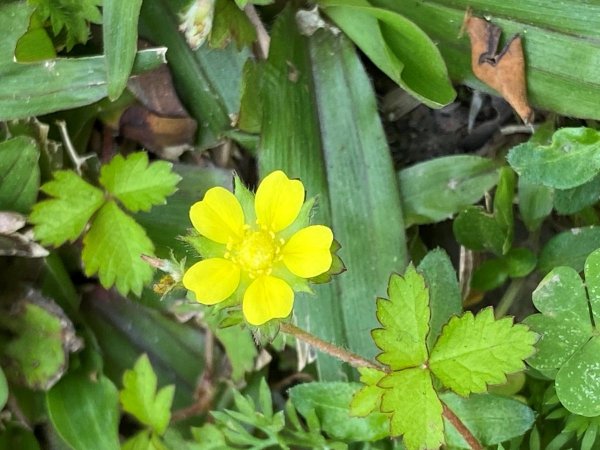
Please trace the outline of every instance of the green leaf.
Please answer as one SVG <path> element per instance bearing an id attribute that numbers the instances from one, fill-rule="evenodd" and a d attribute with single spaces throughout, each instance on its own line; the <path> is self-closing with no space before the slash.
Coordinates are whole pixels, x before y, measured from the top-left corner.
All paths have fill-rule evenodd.
<path id="1" fill-rule="evenodd" d="M 376 358 L 394 370 L 398 370 L 423 364 L 426 360 L 428 354 L 425 340 L 429 331 L 430 310 L 429 305 L 429 294 L 424 282 L 423 277 L 418 274 L 413 266 L 409 265 L 404 276 L 393 274 L 390 278 L 388 289 L 389 300 L 381 298 L 377 299 L 377 317 L 383 328 L 379 328 L 372 331 L 372 337 L 376 344 L 382 351 Z"/>
<path id="2" fill-rule="evenodd" d="M 450 392 L 446 392 L 440 395 L 441 400 L 456 414 L 463 423 L 483 445 L 491 446 L 522 435 L 530 429 L 535 420 L 535 412 L 521 401 L 512 398 L 486 394 L 474 394 L 464 398 Z M 467 449 L 471 448 L 454 428 L 450 422 L 445 421 L 446 445 L 453 447 Z"/>
<path id="3" fill-rule="evenodd" d="M 573 228 L 555 235 L 543 246 L 539 256 L 539 270 L 543 273 L 547 273 L 555 267 L 562 266 L 569 266 L 579 272 L 583 270 L 585 261 L 589 254 L 594 250 L 600 247 L 600 227 L 589 226 L 591 227 Z"/>
<path id="4" fill-rule="evenodd" d="M 54 179 L 42 185 L 41 190 L 54 198 L 41 201 L 35 205 L 29 217 L 29 221 L 34 224 L 34 233 L 36 237 L 42 244 L 58 246 L 67 241 L 72 241 L 78 238 L 94 213 L 100 208 L 104 201 L 104 196 L 103 192 L 86 182 L 72 171 L 56 171 L 54 175 Z"/>
<path id="5" fill-rule="evenodd" d="M 108 84 L 107 88 L 109 100 L 114 101 L 121 95 L 125 88 L 134 63 L 137 47 L 137 41 L 138 19 L 142 0 L 131 0 L 127 1 L 113 0 L 94 0 L 98 4 L 102 4 L 103 20 L 103 34 L 104 52 L 106 60 Z"/>
<path id="6" fill-rule="evenodd" d="M 24 213 L 28 213 L 36 199 L 40 180 L 40 172 L 38 164 L 39 150 L 34 140 L 23 136 L 19 136 L 0 143 L 0 210 L 9 210 Z"/>
<path id="7" fill-rule="evenodd" d="M 473 206 L 462 211 L 456 218 L 453 223 L 453 232 L 458 242 L 462 245 L 470 249 L 478 251 L 488 250 L 498 255 L 503 254 L 504 245 L 508 238 L 507 233 L 494 217 L 482 208 Z"/>
<path id="8" fill-rule="evenodd" d="M 527 248 L 511 248 L 510 250 L 503 258 L 506 263 L 507 271 L 508 275 L 513 278 L 525 277 L 534 270 L 537 263 L 537 259 L 535 254 Z"/>
<path id="9" fill-rule="evenodd" d="M 488 259 L 482 263 L 475 269 L 471 282 L 471 287 L 474 289 L 485 292 L 495 289 L 502 285 L 508 279 L 508 268 L 504 257 Z"/>
<path id="10" fill-rule="evenodd" d="M 119 416 L 118 403 L 118 391 L 111 381 L 102 375 L 86 373 L 78 371 L 67 375 L 46 394 L 46 402 L 48 415 L 53 426 L 63 440 L 74 450 L 119 450 L 118 425 Z"/>
<path id="11" fill-rule="evenodd" d="M 381 400 L 384 390 L 380 387 L 378 385 L 382 378 L 386 376 L 386 372 L 375 369 L 362 367 L 357 369 L 361 375 L 360 380 L 364 385 L 360 390 L 356 391 L 350 404 L 350 414 L 354 416 L 364 417 L 374 411 L 379 411 L 381 407 Z"/>
<path id="12" fill-rule="evenodd" d="M 539 14 L 548 3 L 543 0 L 432 0 L 425 1 L 372 0 L 376 6 L 389 9 L 405 16 L 420 26 L 437 45 L 447 64 L 451 78 L 458 84 L 463 84 L 492 93 L 491 89 L 475 77 L 472 70 L 470 42 L 460 30 L 464 22 L 464 15 L 467 8 L 472 8 L 474 16 L 489 17 L 491 22 L 503 29 L 501 39 L 505 42 L 518 33 L 523 33 L 525 60 L 527 64 L 527 95 L 532 105 L 567 116 L 574 116 L 587 119 L 600 119 L 600 112 L 597 107 L 600 100 L 600 76 L 593 61 L 600 56 L 600 50 L 595 42 L 600 36 L 599 8 L 597 4 L 583 3 L 579 0 L 565 0 L 555 4 L 551 14 Z"/>
<path id="13" fill-rule="evenodd" d="M 12 423 L 8 423 L 0 435 L 0 450 L 7 450 L 19 449 L 28 450 L 40 450 L 41 448 L 37 439 L 32 431 L 19 424 Z"/>
<path id="14" fill-rule="evenodd" d="M 562 128 L 555 132 L 549 145 L 537 145 L 529 143 L 522 144 L 510 150 L 507 158 L 514 170 L 527 181 L 540 184 L 559 189 L 570 189 L 581 185 L 593 179 L 600 171 L 600 132 L 590 128 Z"/>
<path id="15" fill-rule="evenodd" d="M 117 290 L 123 295 L 132 290 L 137 296 L 141 293 L 143 286 L 152 279 L 153 271 L 151 267 L 141 259 L 141 254 L 152 255 L 155 248 L 142 227 L 120 209 L 114 201 L 107 201 L 94 217 L 89 231 L 82 240 L 84 245 L 82 255 L 86 275 L 91 276 L 98 273 L 101 284 L 106 288 L 116 285 Z"/>
<path id="16" fill-rule="evenodd" d="M 542 313 L 529 316 L 525 321 L 533 330 L 541 334 L 537 353 L 527 361 L 535 369 L 556 377 L 556 392 L 561 403 L 572 413 L 590 417 L 600 415 L 600 406 L 596 400 L 600 392 L 600 342 L 590 312 L 595 319 L 598 313 L 598 298 L 600 275 L 600 251 L 596 250 L 586 260 L 586 286 L 573 268 L 565 267 L 557 267 L 544 278 L 533 294 L 534 305 Z M 589 299 L 586 295 L 586 287 Z"/>
<path id="17" fill-rule="evenodd" d="M 494 198 L 494 216 L 496 220 L 503 232 L 504 237 L 504 241 L 501 253 L 505 254 L 511 249 L 514 232 L 513 203 L 515 186 L 516 186 L 516 177 L 513 171 L 508 167 L 501 167 L 498 184 Z"/>
<path id="18" fill-rule="evenodd" d="M 146 152 L 137 152 L 129 155 L 125 158 L 118 153 L 110 162 L 102 167 L 100 177 L 100 183 L 112 194 L 123 203 L 126 208 L 133 212 L 150 210 L 152 206 L 166 203 L 166 197 L 175 192 L 177 183 L 181 180 L 180 176 L 172 172 L 172 164 L 165 161 L 159 161 L 148 164 L 148 156 Z"/>
<path id="19" fill-rule="evenodd" d="M 96 102 L 107 95 L 106 61 L 104 56 L 98 56 L 75 58 L 60 58 L 32 63 L 22 64 L 14 62 L 14 51 L 19 39 L 27 30 L 33 10 L 26 2 L 3 2 L 0 6 L 0 29 L 5 30 L 3 37 L 3 44 L 0 48 L 0 77 L 4 80 L 0 84 L 0 120 L 4 120 L 29 117 L 81 106 Z M 137 53 L 132 73 L 137 74 L 157 67 L 165 63 L 165 48 L 143 50 Z M 68 0 L 77 4 L 76 0 Z"/>
<path id="20" fill-rule="evenodd" d="M 403 209 L 406 225 L 433 223 L 445 220 L 468 206 L 477 202 L 496 184 L 498 177 L 496 164 L 490 159 L 469 155 L 453 155 L 439 158 L 416 164 L 399 171 L 400 190 L 403 202 Z"/>
<path id="21" fill-rule="evenodd" d="M 431 317 L 429 323 L 429 332 L 427 336 L 427 348 L 432 349 L 445 323 L 454 315 L 459 315 L 462 311 L 462 300 L 456 274 L 449 257 L 442 249 L 437 249 L 430 252 L 426 255 L 418 266 L 418 270 L 423 276 L 429 292 L 429 307 L 431 311 Z"/>
<path id="22" fill-rule="evenodd" d="M 157 391 L 157 377 L 153 370 L 147 355 L 143 354 L 137 361 L 132 370 L 125 371 L 123 378 L 123 388 L 120 392 L 119 397 L 121 403 L 124 411 L 130 413 L 139 421 L 143 424 L 153 429 L 157 434 L 163 435 L 169 423 L 171 415 L 170 410 L 172 403 L 175 389 L 174 385 L 167 386 Z"/>
<path id="23" fill-rule="evenodd" d="M 387 415 L 375 413 L 361 417 L 350 417 L 350 401 L 361 386 L 355 383 L 339 382 L 331 382 L 329 383 L 306 383 L 295 386 L 288 391 L 293 405 L 306 418 L 312 410 L 319 419 L 322 431 L 335 438 L 349 442 L 368 442 L 381 439 L 389 435 L 389 427 Z"/>
<path id="24" fill-rule="evenodd" d="M 231 379 L 235 382 L 239 382 L 243 380 L 246 373 L 254 371 L 255 366 L 255 362 L 258 352 L 250 330 L 246 327 L 239 325 L 226 328 L 220 328 L 215 323 L 213 328 L 211 325 L 212 330 L 219 341 L 223 346 L 231 365 Z"/>
<path id="25" fill-rule="evenodd" d="M 36 16 L 41 22 L 50 21 L 54 35 L 58 36 L 64 28 L 66 35 L 67 51 L 70 51 L 74 45 L 86 43 L 90 34 L 89 23 L 101 24 L 102 20 L 102 16 L 98 7 L 102 5 L 102 0 L 28 0 L 29 3 L 36 6 Z"/>
<path id="26" fill-rule="evenodd" d="M 379 386 L 385 389 L 382 398 L 381 411 L 391 414 L 390 426 L 392 436 L 403 436 L 403 442 L 409 450 L 437 448 L 444 443 L 442 412 L 442 405 L 433 387 L 430 372 L 421 368 L 411 368 L 402 371 L 396 372 L 386 376 L 379 382 Z"/>
<path id="27" fill-rule="evenodd" d="M 528 182 L 519 176 L 518 185 L 518 193 L 519 209 L 522 219 L 529 231 L 534 231 L 538 229 L 543 221 L 550 215 L 553 207 L 553 202 L 554 190 L 545 186 L 540 184 Z"/>
<path id="28" fill-rule="evenodd" d="M 388 10 L 373 7 L 365 0 L 342 1 L 336 0 L 320 0 L 319 4 L 323 10 L 373 62 L 381 70 L 405 90 L 430 107 L 438 108 L 450 103 L 457 95 L 449 81 L 445 64 L 436 46 L 424 32 L 410 20 L 403 16 Z"/>
<path id="29" fill-rule="evenodd" d="M 0 408 L 2 408 L 3 409 L 7 402 L 8 398 L 8 394 L 9 394 L 7 381 L 3 370 L 0 367 Z"/>
<path id="30" fill-rule="evenodd" d="M 234 39 L 238 48 L 245 46 L 250 46 L 256 39 L 256 31 L 243 11 L 243 7 L 239 8 L 230 0 L 216 0 L 214 7 L 214 16 L 212 28 L 210 35 L 210 46 L 221 48 Z"/>
<path id="31" fill-rule="evenodd" d="M 537 335 L 523 325 L 514 325 L 512 318 L 494 319 L 493 310 L 487 307 L 475 316 L 469 311 L 460 317 L 453 317 L 444 328 L 440 337 L 433 349 L 429 361 L 429 367 L 444 385 L 461 395 L 465 396 L 471 393 L 485 392 L 487 384 L 498 384 L 506 382 L 506 373 L 518 372 L 524 368 L 523 360 L 533 353 Z"/>
<path id="32" fill-rule="evenodd" d="M 571 189 L 555 191 L 554 206 L 556 210 L 559 214 L 573 214 L 578 212 L 585 208 L 594 204 L 600 199 L 600 176 L 596 176 L 591 181 Z"/>
<path id="33" fill-rule="evenodd" d="M 4 365 L 7 375 L 11 381 L 35 390 L 48 390 L 62 377 L 68 367 L 69 353 L 81 347 L 81 341 L 75 336 L 75 330 L 71 321 L 56 304 L 33 291 L 23 298 L 15 302 L 14 308 L 11 314 L 5 314 L 1 324 L 4 331 L 10 333 L 12 337 L 2 343 L 2 353 L 5 360 Z"/>

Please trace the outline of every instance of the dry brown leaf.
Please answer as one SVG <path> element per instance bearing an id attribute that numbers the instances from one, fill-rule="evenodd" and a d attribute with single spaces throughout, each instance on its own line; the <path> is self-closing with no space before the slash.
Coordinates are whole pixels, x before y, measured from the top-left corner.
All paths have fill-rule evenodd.
<path id="1" fill-rule="evenodd" d="M 502 30 L 497 26 L 481 18 L 472 16 L 468 10 L 465 20 L 465 27 L 469 35 L 471 43 L 471 51 L 472 69 L 476 77 L 497 91 L 511 105 L 526 124 L 531 124 L 534 114 L 528 102 L 525 73 L 525 63 L 520 35 L 515 35 L 498 54 L 497 50 Z"/>

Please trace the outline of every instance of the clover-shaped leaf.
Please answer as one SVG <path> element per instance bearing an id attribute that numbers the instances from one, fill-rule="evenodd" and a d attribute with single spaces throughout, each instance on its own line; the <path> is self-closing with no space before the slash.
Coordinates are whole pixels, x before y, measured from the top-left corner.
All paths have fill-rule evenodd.
<path id="1" fill-rule="evenodd" d="M 463 396 L 476 392 L 485 392 L 487 384 L 505 382 L 507 373 L 516 372 L 524 368 L 523 360 L 532 354 L 537 335 L 523 325 L 514 325 L 511 317 L 495 320 L 491 308 L 486 308 L 474 316 L 470 311 L 460 317 L 450 317 L 430 352 L 426 344 L 431 328 L 430 294 L 423 276 L 410 264 L 404 276 L 392 275 L 388 289 L 389 300 L 377 299 L 377 316 L 383 328 L 373 330 L 372 335 L 376 344 L 382 351 L 376 358 L 386 366 L 380 369 L 366 368 L 360 370 L 361 380 L 366 386 L 356 393 L 351 404 L 352 415 L 365 416 L 375 410 L 389 415 L 391 436 L 402 436 L 407 450 L 437 448 L 444 443 L 443 407 L 437 391 L 442 389 L 434 380 L 434 375 L 446 387 Z M 430 267 L 427 274 L 427 282 L 435 284 L 437 275 Z"/>
<path id="2" fill-rule="evenodd" d="M 600 315 L 600 250 L 596 250 L 587 258 L 585 266 L 585 286 L 577 271 L 569 267 L 558 267 L 551 271 L 541 282 L 533 294 L 533 301 L 536 307 L 541 313 L 530 316 L 524 322 L 541 335 L 537 352 L 527 362 L 534 368 L 555 379 L 557 395 L 563 405 L 571 412 L 585 416 L 596 416 L 600 414 L 600 404 L 597 400 L 600 395 L 600 339 L 596 325 Z"/>

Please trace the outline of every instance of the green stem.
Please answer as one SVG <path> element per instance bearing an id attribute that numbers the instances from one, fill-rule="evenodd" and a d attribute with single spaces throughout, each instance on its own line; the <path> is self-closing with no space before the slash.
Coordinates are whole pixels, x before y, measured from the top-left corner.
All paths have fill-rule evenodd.
<path id="1" fill-rule="evenodd" d="M 526 277 L 518 278 L 512 280 L 504 294 L 495 310 L 495 316 L 497 319 L 503 317 L 509 311 L 520 292 L 524 284 Z"/>

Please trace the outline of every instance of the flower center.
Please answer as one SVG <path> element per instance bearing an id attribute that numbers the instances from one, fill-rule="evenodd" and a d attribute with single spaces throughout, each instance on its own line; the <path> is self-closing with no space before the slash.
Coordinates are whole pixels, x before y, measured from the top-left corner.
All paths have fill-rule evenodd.
<path id="1" fill-rule="evenodd" d="M 226 253 L 225 257 L 240 265 L 242 269 L 249 273 L 252 278 L 265 274 L 270 274 L 273 264 L 279 256 L 282 242 L 277 242 L 274 234 L 266 231 L 259 231 L 247 230 L 241 242 L 236 245 L 228 246 L 231 251 Z"/>

